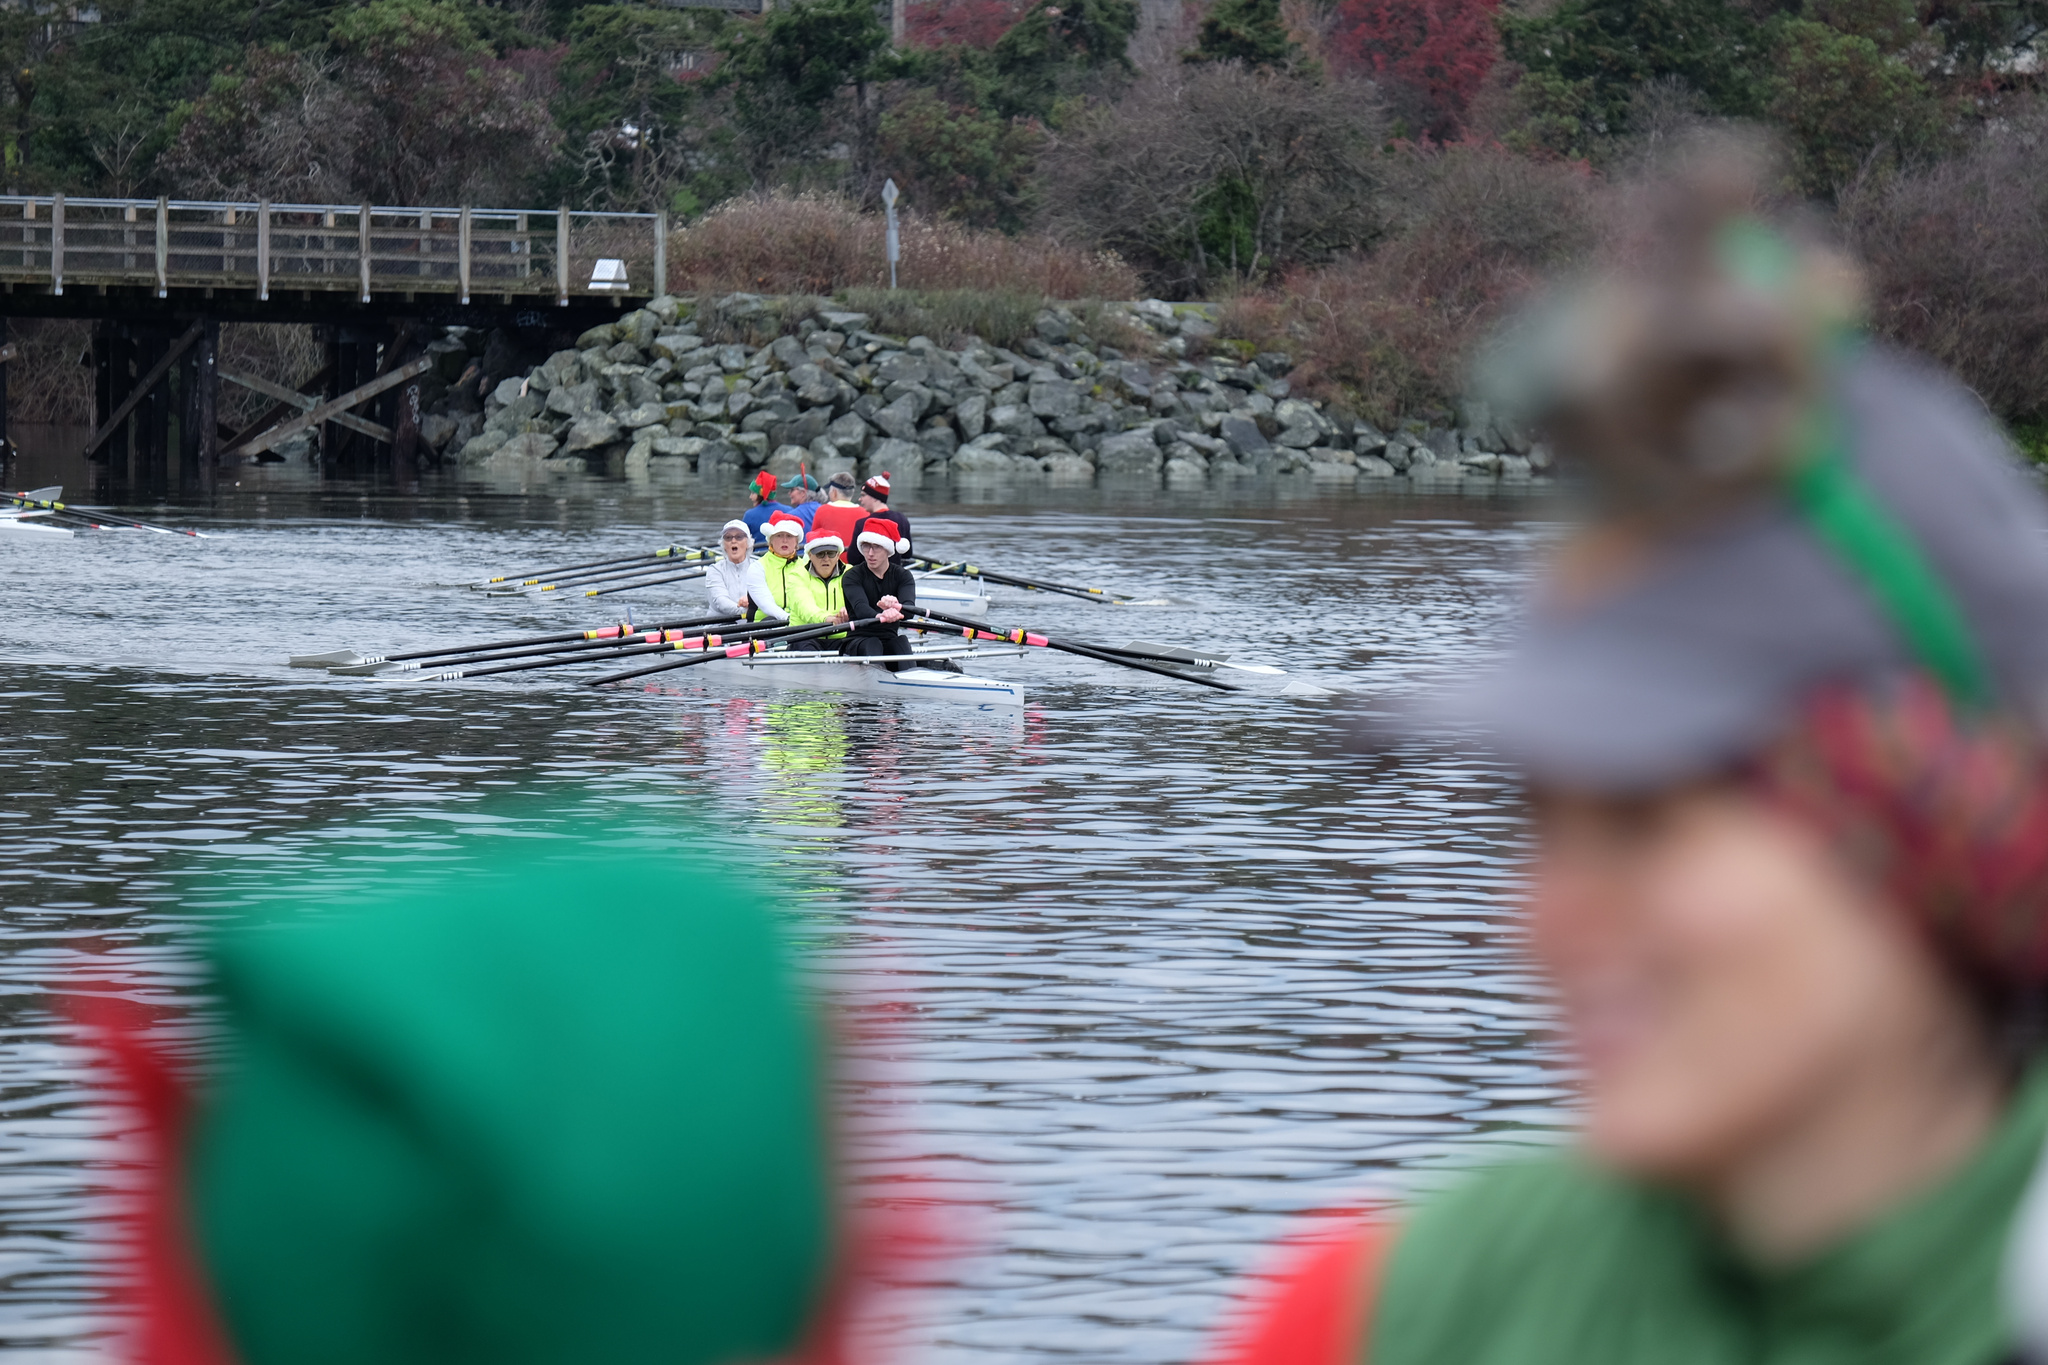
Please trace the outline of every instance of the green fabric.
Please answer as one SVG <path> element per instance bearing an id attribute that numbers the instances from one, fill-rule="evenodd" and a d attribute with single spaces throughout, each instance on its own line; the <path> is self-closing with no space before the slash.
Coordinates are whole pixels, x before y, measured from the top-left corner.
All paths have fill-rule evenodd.
<path id="1" fill-rule="evenodd" d="M 2048 1126 L 2048 1073 L 2038 1070 L 2023 1084 L 2001 1125 L 1962 1169 L 1798 1268 L 1767 1272 L 1744 1263 L 1686 1199 L 1608 1176 L 1568 1154 L 1503 1166 L 1424 1206 L 1395 1243 L 1377 1303 L 1365 1359 L 1372 1365 L 1922 1365 L 1991 1365 L 2009 1355 L 2011 1338 L 2000 1307 L 1999 1281 L 2009 1224 L 2035 1167 Z"/>
<path id="2" fill-rule="evenodd" d="M 829 583 L 821 580 L 806 567 L 802 573 L 790 575 L 791 596 L 782 601 L 793 625 L 812 625 L 826 623 L 845 609 L 844 592 L 845 572 L 837 573 Z M 836 635 L 827 638 L 841 638 Z"/>
<path id="3" fill-rule="evenodd" d="M 764 907 L 696 859 L 656 853 L 560 853 L 563 843 L 501 839 L 490 873 L 390 890 L 368 909 L 302 903 L 265 928 L 228 935 L 214 953 L 230 1063 L 198 1113 L 186 1173 L 202 1261 L 245 1365 L 519 1365 L 523 1362 L 711 1362 L 770 1359 L 795 1343 L 820 1295 L 833 1238 L 821 1033 L 795 991 Z"/>
<path id="4" fill-rule="evenodd" d="M 1918 662 L 1934 676 L 1955 704 L 1968 711 L 1989 705 L 1993 690 L 1988 668 L 1959 606 L 1920 550 L 1912 534 L 1856 476 L 1846 455 L 1846 435 L 1839 415 L 1827 410 L 1814 416 L 1815 429 L 1809 443 L 1812 454 L 1792 470 L 1787 484 L 1794 504 L 1823 543 L 1827 544 L 1868 588 L 1899 631 Z"/>
<path id="5" fill-rule="evenodd" d="M 786 612 L 790 610 L 791 596 L 799 579 L 808 573 L 801 551 L 795 559 L 785 560 L 770 551 L 761 555 L 759 560 L 764 576 L 778 605 Z"/>

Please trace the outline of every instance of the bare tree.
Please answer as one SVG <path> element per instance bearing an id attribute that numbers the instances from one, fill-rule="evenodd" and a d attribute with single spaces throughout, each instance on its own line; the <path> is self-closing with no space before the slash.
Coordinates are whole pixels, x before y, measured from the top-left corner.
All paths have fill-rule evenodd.
<path id="1" fill-rule="evenodd" d="M 1050 146 L 1042 163 L 1046 226 L 1062 237 L 1118 252 L 1148 273 L 1160 289 L 1204 289 L 1225 278 L 1247 282 L 1370 243 L 1380 231 L 1376 201 L 1384 123 L 1376 92 L 1367 82 L 1311 78 L 1224 63 L 1160 69 L 1144 77 L 1119 104 L 1101 108 Z"/>

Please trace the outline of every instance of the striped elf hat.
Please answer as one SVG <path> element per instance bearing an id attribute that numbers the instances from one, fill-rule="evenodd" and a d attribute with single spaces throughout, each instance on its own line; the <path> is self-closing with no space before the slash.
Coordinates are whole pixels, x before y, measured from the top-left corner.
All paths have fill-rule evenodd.
<path id="1" fill-rule="evenodd" d="M 138 1030 L 113 1028 L 110 1047 L 147 1123 L 153 1175 L 137 1240 L 138 1356 L 151 1365 L 563 1365 L 584 1361 L 837 1362 L 856 1255 L 837 1199 L 824 1031 L 797 990 L 776 935 L 758 900 L 694 860 L 663 852 L 557 852 L 555 843 L 493 851 L 488 871 L 388 888 L 368 905 L 313 897 L 217 942 L 208 958 L 226 1062 L 187 1092 Z"/>

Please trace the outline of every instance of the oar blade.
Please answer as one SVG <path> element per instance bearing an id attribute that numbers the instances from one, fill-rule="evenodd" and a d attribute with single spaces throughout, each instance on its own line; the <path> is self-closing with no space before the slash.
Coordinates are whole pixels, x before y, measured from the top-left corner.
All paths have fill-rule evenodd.
<path id="1" fill-rule="evenodd" d="M 293 656 L 288 659 L 288 666 L 299 668 L 320 668 L 333 669 L 361 664 L 364 659 L 354 650 L 341 649 L 324 653 Z"/>

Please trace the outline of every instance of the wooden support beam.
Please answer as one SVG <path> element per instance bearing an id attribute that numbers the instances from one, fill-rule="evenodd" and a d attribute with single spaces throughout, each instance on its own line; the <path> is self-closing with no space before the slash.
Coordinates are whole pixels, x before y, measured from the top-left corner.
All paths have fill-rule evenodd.
<path id="1" fill-rule="evenodd" d="M 319 399 L 254 376 L 245 375 L 223 368 L 218 372 L 221 379 L 277 400 L 281 407 L 288 406 L 302 412 L 310 411 L 321 405 Z M 328 420 L 387 444 L 392 442 L 392 432 L 388 427 L 347 413 L 339 413 Z"/>
<path id="2" fill-rule="evenodd" d="M 157 296 L 160 300 L 168 296 L 168 243 L 169 233 L 168 198 L 160 195 L 156 208 L 155 267 L 156 274 Z"/>
<path id="3" fill-rule="evenodd" d="M 274 423 L 290 414 L 294 409 L 290 403 L 279 402 L 252 423 L 237 432 L 223 432 L 226 438 L 220 445 L 220 450 L 231 450 L 264 431 Z M 301 391 L 316 389 L 326 383 L 332 366 L 324 365 L 296 386 Z"/>
<path id="4" fill-rule="evenodd" d="M 65 198 L 61 191 L 53 195 L 52 212 L 50 274 L 54 296 L 63 295 L 64 211 Z"/>
<path id="5" fill-rule="evenodd" d="M 472 212 L 470 207 L 464 206 L 460 215 L 458 249 L 459 288 L 460 304 L 467 306 L 470 300 L 472 265 Z"/>
<path id="6" fill-rule="evenodd" d="M 372 267 L 371 206 L 365 202 L 359 209 L 359 266 L 360 302 L 367 304 L 371 301 Z"/>
<path id="7" fill-rule="evenodd" d="M 270 449 L 289 437 L 318 424 L 425 371 L 433 364 L 433 357 L 423 356 L 410 363 L 380 376 L 275 427 L 228 452 L 230 456 L 245 457 Z"/>
<path id="8" fill-rule="evenodd" d="M 101 445 L 160 381 L 173 363 L 199 338 L 204 329 L 204 323 L 196 320 L 150 369 L 116 410 L 88 441 L 81 454 L 88 456 Z"/>
<path id="9" fill-rule="evenodd" d="M 557 226 L 557 278 L 558 306 L 567 306 L 569 299 L 571 272 L 570 243 L 570 211 L 565 204 L 558 209 Z"/>
<path id="10" fill-rule="evenodd" d="M 268 198 L 259 202 L 257 235 L 258 249 L 257 263 L 258 297 L 260 301 L 268 301 L 271 264 L 271 207 Z"/>

